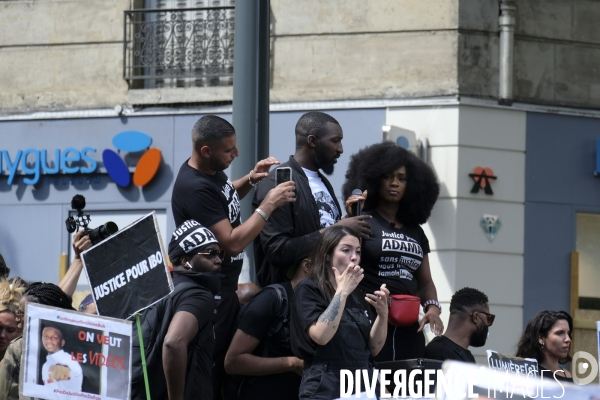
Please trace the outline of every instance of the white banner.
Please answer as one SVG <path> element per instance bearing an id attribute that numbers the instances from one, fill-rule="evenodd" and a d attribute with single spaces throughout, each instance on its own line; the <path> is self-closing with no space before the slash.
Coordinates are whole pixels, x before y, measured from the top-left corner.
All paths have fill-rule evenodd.
<path id="1" fill-rule="evenodd" d="M 28 303 L 26 307 L 24 339 L 25 343 L 22 356 L 20 378 L 20 395 L 45 399 L 78 400 L 84 399 L 107 400 L 128 400 L 130 396 L 131 368 L 131 344 L 132 322 L 75 312 L 37 304 Z"/>

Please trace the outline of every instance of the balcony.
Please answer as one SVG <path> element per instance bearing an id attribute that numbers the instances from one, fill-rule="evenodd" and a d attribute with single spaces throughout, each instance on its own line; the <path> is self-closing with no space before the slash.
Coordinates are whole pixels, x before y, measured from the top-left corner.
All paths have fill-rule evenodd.
<path id="1" fill-rule="evenodd" d="M 233 80 L 234 6 L 218 7 L 128 10 L 124 12 L 124 54 L 123 77 L 128 83 L 131 89 L 151 89 L 199 87 L 232 86 Z"/>

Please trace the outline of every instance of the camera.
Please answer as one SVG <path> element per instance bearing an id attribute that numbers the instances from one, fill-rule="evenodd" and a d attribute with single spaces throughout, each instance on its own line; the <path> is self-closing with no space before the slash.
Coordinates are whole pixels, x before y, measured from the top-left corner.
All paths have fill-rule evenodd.
<path id="1" fill-rule="evenodd" d="M 86 201 L 84 196 L 78 194 L 73 197 L 71 203 L 71 207 L 79 212 L 76 216 L 69 216 L 65 222 L 67 231 L 71 233 L 75 232 L 79 229 L 84 228 L 84 235 L 88 235 L 91 241 L 92 245 L 95 245 L 118 231 L 118 227 L 115 222 L 110 221 L 94 229 L 89 229 L 88 225 L 91 221 L 89 214 L 82 212 L 86 205 Z"/>

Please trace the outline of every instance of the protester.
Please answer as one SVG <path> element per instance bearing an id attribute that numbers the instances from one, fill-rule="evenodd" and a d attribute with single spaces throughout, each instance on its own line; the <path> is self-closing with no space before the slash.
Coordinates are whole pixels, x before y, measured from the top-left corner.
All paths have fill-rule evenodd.
<path id="1" fill-rule="evenodd" d="M 301 116 L 295 127 L 296 147 L 295 154 L 279 167 L 291 167 L 291 178 L 295 182 L 297 195 L 295 203 L 285 205 L 273 211 L 260 234 L 254 241 L 254 253 L 258 281 L 261 286 L 283 282 L 286 269 L 299 263 L 310 254 L 319 236 L 320 230 L 334 224 L 347 226 L 355 230 L 365 237 L 370 234 L 371 228 L 366 220 L 371 216 L 365 216 L 340 220 L 342 213 L 333 188 L 325 176 L 333 173 L 335 163 L 343 152 L 342 140 L 343 132 L 337 120 L 327 114 L 320 112 L 310 112 Z M 270 190 L 276 186 L 276 169 L 269 172 L 269 178 L 260 183 L 253 200 L 253 206 L 258 208 Z"/>
<path id="2" fill-rule="evenodd" d="M 389 325 L 386 342 L 376 361 L 386 361 L 410 359 L 423 357 L 425 346 L 425 338 L 422 330 L 427 323 L 436 335 L 443 333 L 443 324 L 440 318 L 441 307 L 438 302 L 436 288 L 431 275 L 428 255 L 430 251 L 428 239 L 419 225 L 426 222 L 437 199 L 439 187 L 433 170 L 413 153 L 390 142 L 384 142 L 364 148 L 351 157 L 343 187 L 343 195 L 346 200 L 346 209 L 349 215 L 353 215 L 352 206 L 358 201 L 364 201 L 363 213 L 371 216 L 372 235 L 364 239 L 362 245 L 362 265 L 365 270 L 365 276 L 358 288 L 370 293 L 385 283 L 392 296 L 397 294 L 417 296 L 423 306 L 425 314 L 419 325 L 416 307 L 405 326 Z M 364 190 L 362 197 L 350 195 L 354 189 Z"/>
<path id="3" fill-rule="evenodd" d="M 76 289 L 79 278 L 83 269 L 83 262 L 81 258 L 81 253 L 85 250 L 89 249 L 92 245 L 91 240 L 87 234 L 84 234 L 85 230 L 81 229 L 73 237 L 73 241 L 72 245 L 74 252 L 74 258 L 66 273 L 59 283 L 58 286 L 68 295 L 72 297 Z"/>
<path id="4" fill-rule="evenodd" d="M 0 399 L 13 400 L 19 399 L 19 379 L 21 362 L 21 358 L 23 351 L 24 341 L 22 336 L 14 340 L 9 346 L 6 352 L 5 357 L 0 363 Z M 72 299 L 56 285 L 50 283 L 36 282 L 30 285 L 21 298 L 19 308 L 21 315 L 24 314 L 26 302 L 37 303 L 69 310 L 74 310 L 71 306 Z"/>
<path id="5" fill-rule="evenodd" d="M 67 353 L 63 349 L 66 343 L 64 338 L 64 334 L 58 327 L 52 326 L 48 326 L 43 329 L 41 340 L 44 347 L 48 354 L 45 362 L 42 366 L 41 374 L 44 385 L 59 390 L 72 390 L 77 392 L 81 392 L 83 380 L 83 374 L 82 369 L 77 361 L 72 360 L 71 354 Z"/>
<path id="6" fill-rule="evenodd" d="M 214 311 L 215 307 L 214 294 L 218 293 L 221 280 L 220 273 L 223 255 L 216 238 L 209 230 L 196 221 L 188 220 L 179 226 L 173 234 L 169 246 L 169 257 L 173 265 L 172 277 L 175 289 L 171 294 L 146 310 L 140 319 L 149 380 L 150 398 L 175 400 L 188 399 L 212 400 L 213 392 L 211 377 L 212 361 L 215 339 L 213 328 Z M 138 334 L 135 326 L 133 330 L 132 371 L 132 384 L 131 399 L 146 400 L 146 396 Z"/>
<path id="7" fill-rule="evenodd" d="M 358 234 L 347 227 L 339 226 L 332 226 L 323 231 L 310 257 L 310 278 L 299 282 L 295 289 L 291 329 L 291 343 L 294 354 L 304 360 L 304 370 L 299 393 L 299 399 L 331 399 L 340 397 L 340 369 L 352 370 L 365 369 L 371 376 L 373 369 L 372 356 L 376 356 L 383 346 L 387 332 L 387 319 L 388 315 L 387 300 L 389 292 L 384 284 L 372 294 L 363 295 L 356 288 L 364 276 L 363 270 L 359 265 L 361 248 Z M 372 305 L 377 315 L 373 314 L 368 304 Z"/>
<path id="8" fill-rule="evenodd" d="M 457 360 L 465 362 L 476 363 L 475 359 L 468 349 L 469 346 L 476 347 L 481 347 L 485 345 L 488 335 L 488 329 L 493 323 L 495 318 L 494 314 L 489 313 L 488 297 L 482 292 L 476 289 L 466 287 L 459 290 L 452 296 L 450 304 L 450 314 L 447 331 L 443 335 L 435 338 L 426 346 L 424 357 L 430 359 L 443 360 Z"/>
<path id="9" fill-rule="evenodd" d="M 21 335 L 21 331 L 19 327 L 20 317 L 19 302 L 25 290 L 24 286 L 18 283 L 11 283 L 3 277 L 0 281 L 0 361 L 4 358 L 5 352 L 12 340 Z"/>
<path id="10" fill-rule="evenodd" d="M 290 346 L 290 336 L 289 325 L 291 317 L 293 290 L 299 281 L 307 277 L 309 259 L 305 259 L 301 264 L 292 269 L 293 279 L 284 283 L 267 286 L 260 292 L 241 310 L 237 329 L 231 343 L 225 359 L 225 369 L 230 374 L 243 375 L 238 394 L 238 400 L 262 400 L 267 398 L 288 399 L 297 399 L 300 382 L 304 365 L 303 361 L 294 356 Z"/>
<path id="11" fill-rule="evenodd" d="M 215 346 L 215 366 L 213 374 L 215 385 L 215 398 L 220 398 L 220 387 L 224 385 L 224 358 L 231 339 L 234 323 L 240 307 L 236 293 L 238 280 L 242 267 L 244 255 L 243 251 L 258 234 L 273 211 L 284 204 L 295 201 L 294 183 L 290 182 L 280 185 L 269 192 L 257 210 L 242 225 L 240 217 L 240 200 L 261 180 L 267 176 L 270 167 L 280 162 L 272 157 L 260 161 L 249 174 L 233 182 L 223 172 L 238 155 L 235 130 L 230 123 L 219 117 L 212 115 L 207 115 L 199 119 L 192 129 L 193 154 L 181 167 L 175 182 L 172 195 L 172 207 L 175 223 L 180 225 L 189 218 L 197 221 L 210 230 L 215 236 L 227 255 L 222 264 L 223 279 L 218 299 L 215 326 L 216 341 Z"/>
<path id="12" fill-rule="evenodd" d="M 571 336 L 573 329 L 573 321 L 571 316 L 565 311 L 552 311 L 544 310 L 535 315 L 528 323 L 523 334 L 520 339 L 516 356 L 523 358 L 534 358 L 538 361 L 538 365 L 540 372 L 544 371 L 543 376 L 550 379 L 555 379 L 569 382 L 573 382 L 573 378 L 568 370 L 558 365 L 569 363 L 572 359 L 569 353 L 571 342 Z"/>

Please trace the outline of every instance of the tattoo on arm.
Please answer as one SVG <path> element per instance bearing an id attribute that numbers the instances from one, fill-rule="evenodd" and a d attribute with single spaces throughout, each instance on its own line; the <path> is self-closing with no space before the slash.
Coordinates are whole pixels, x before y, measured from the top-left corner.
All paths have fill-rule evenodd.
<path id="1" fill-rule="evenodd" d="M 339 312 L 341 301 L 341 294 L 336 294 L 333 298 L 329 306 L 318 319 L 318 322 L 322 322 L 328 324 L 334 321 L 337 316 Z"/>

